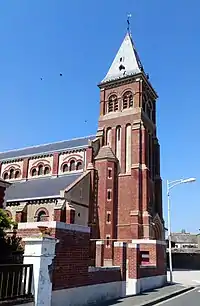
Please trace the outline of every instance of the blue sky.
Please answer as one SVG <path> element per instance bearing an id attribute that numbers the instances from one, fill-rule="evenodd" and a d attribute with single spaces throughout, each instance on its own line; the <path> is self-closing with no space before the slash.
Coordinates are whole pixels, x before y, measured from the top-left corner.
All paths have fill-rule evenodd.
<path id="1" fill-rule="evenodd" d="M 198 0 L 189 1 L 185 0 L 170 0 L 166 1 L 154 0 L 103 0 L 99 1 L 89 0 L 75 0 L 71 1 L 61 0 L 9 0 L 2 0 L 0 5 L 0 78 L 1 123 L 2 131 L 0 145 L 0 151 L 9 149 L 66 139 L 96 133 L 99 109 L 99 90 L 96 86 L 106 73 L 124 37 L 126 30 L 126 14 L 132 12 L 132 35 L 146 71 L 150 73 L 151 81 L 159 95 L 157 106 L 158 133 L 161 145 L 161 167 L 163 182 L 163 193 L 164 207 L 166 207 L 166 179 L 177 179 L 185 177 L 197 177 L 196 183 L 179 186 L 172 191 L 172 227 L 173 231 L 185 229 L 194 233 L 200 229 L 199 174 L 200 167 L 199 160 L 199 116 L 200 112 L 199 99 L 199 65 L 200 43 L 199 37 L 200 29 L 199 17 L 200 5 Z M 63 72 L 63 77 L 58 76 Z"/>

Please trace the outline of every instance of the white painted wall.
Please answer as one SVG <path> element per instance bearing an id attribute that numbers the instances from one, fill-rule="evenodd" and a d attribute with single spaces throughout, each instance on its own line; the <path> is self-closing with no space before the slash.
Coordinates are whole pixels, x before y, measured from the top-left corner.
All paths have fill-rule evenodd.
<path id="1" fill-rule="evenodd" d="M 127 280 L 126 289 L 126 294 L 127 296 L 131 295 L 135 295 L 148 290 L 162 287 L 164 285 L 167 283 L 167 276 L 165 275 L 159 275 L 161 276 L 156 276 L 143 278 L 139 279 L 129 279 Z"/>
<path id="2" fill-rule="evenodd" d="M 125 286 L 126 286 L 125 282 L 118 281 L 120 282 L 115 282 L 100 284 L 96 285 L 73 288 L 61 290 L 57 290 L 52 292 L 52 302 L 51 306 L 70 306 L 75 305 L 77 306 L 82 305 L 80 306 L 88 305 L 88 303 L 96 303 L 114 299 L 117 299 L 124 296 Z"/>

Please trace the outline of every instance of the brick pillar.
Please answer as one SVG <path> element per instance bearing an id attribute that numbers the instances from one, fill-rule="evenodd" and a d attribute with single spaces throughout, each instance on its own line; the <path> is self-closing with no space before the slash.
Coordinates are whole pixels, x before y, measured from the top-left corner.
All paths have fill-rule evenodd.
<path id="1" fill-rule="evenodd" d="M 60 208 L 58 209 L 54 209 L 54 221 L 56 221 L 61 222 L 62 218 L 62 209 Z"/>
<path id="2" fill-rule="evenodd" d="M 58 171 L 59 157 L 59 153 L 55 152 L 53 155 L 53 162 L 52 175 L 58 175 Z"/>
<path id="3" fill-rule="evenodd" d="M 22 178 L 25 179 L 28 177 L 28 169 L 29 159 L 27 158 L 26 157 L 23 161 L 23 167 L 22 174 Z"/>
<path id="4" fill-rule="evenodd" d="M 68 208 L 67 206 L 66 211 L 66 223 L 69 224 L 74 224 L 75 222 L 75 209 L 73 208 Z"/>
<path id="5" fill-rule="evenodd" d="M 95 263 L 96 267 L 99 267 L 104 265 L 104 241 L 96 241 L 96 258 Z"/>
<path id="6" fill-rule="evenodd" d="M 127 255 L 128 261 L 128 272 L 127 291 L 127 295 L 134 295 L 140 293 L 140 248 L 138 244 L 135 244 L 131 243 L 129 244 L 128 245 L 128 257 Z"/>
<path id="7" fill-rule="evenodd" d="M 123 242 L 119 242 L 117 241 L 115 242 L 114 243 L 114 256 L 113 265 L 116 266 L 120 266 L 121 270 L 122 278 L 123 281 L 126 281 L 126 268 L 127 250 L 127 243 Z"/>
<path id="8" fill-rule="evenodd" d="M 92 147 L 88 147 L 86 150 L 86 170 L 88 166 L 88 165 L 93 162 L 93 148 Z"/>
<path id="9" fill-rule="evenodd" d="M 5 193 L 5 188 L 4 187 L 0 187 L 0 208 L 3 208 L 4 199 Z"/>

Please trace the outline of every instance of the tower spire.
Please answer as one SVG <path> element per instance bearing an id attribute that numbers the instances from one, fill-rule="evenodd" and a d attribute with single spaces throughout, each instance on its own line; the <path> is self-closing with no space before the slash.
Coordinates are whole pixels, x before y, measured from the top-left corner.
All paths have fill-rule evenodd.
<path id="1" fill-rule="evenodd" d="M 131 34 L 130 21 L 130 19 L 132 16 L 133 15 L 129 14 L 127 16 L 127 31 L 130 36 Z"/>

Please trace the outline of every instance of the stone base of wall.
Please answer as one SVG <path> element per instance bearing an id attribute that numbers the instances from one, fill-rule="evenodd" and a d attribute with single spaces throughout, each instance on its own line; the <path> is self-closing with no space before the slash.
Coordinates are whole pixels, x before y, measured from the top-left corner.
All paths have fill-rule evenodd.
<path id="1" fill-rule="evenodd" d="M 160 276 L 144 277 L 146 278 L 136 279 L 128 279 L 127 281 L 126 290 L 126 294 L 127 296 L 134 295 L 141 293 L 145 291 L 162 287 L 166 284 L 167 284 L 167 276 L 165 275 L 158 275 Z"/>
<path id="2" fill-rule="evenodd" d="M 97 303 L 120 298 L 125 295 L 126 289 L 126 282 L 124 281 L 119 281 L 117 282 L 113 282 L 94 285 L 89 286 L 85 286 L 67 289 L 53 291 L 52 294 L 52 306 L 69 306 L 74 305 L 78 306 L 79 305 L 84 306 L 82 305 L 87 305 L 90 303 Z"/>

